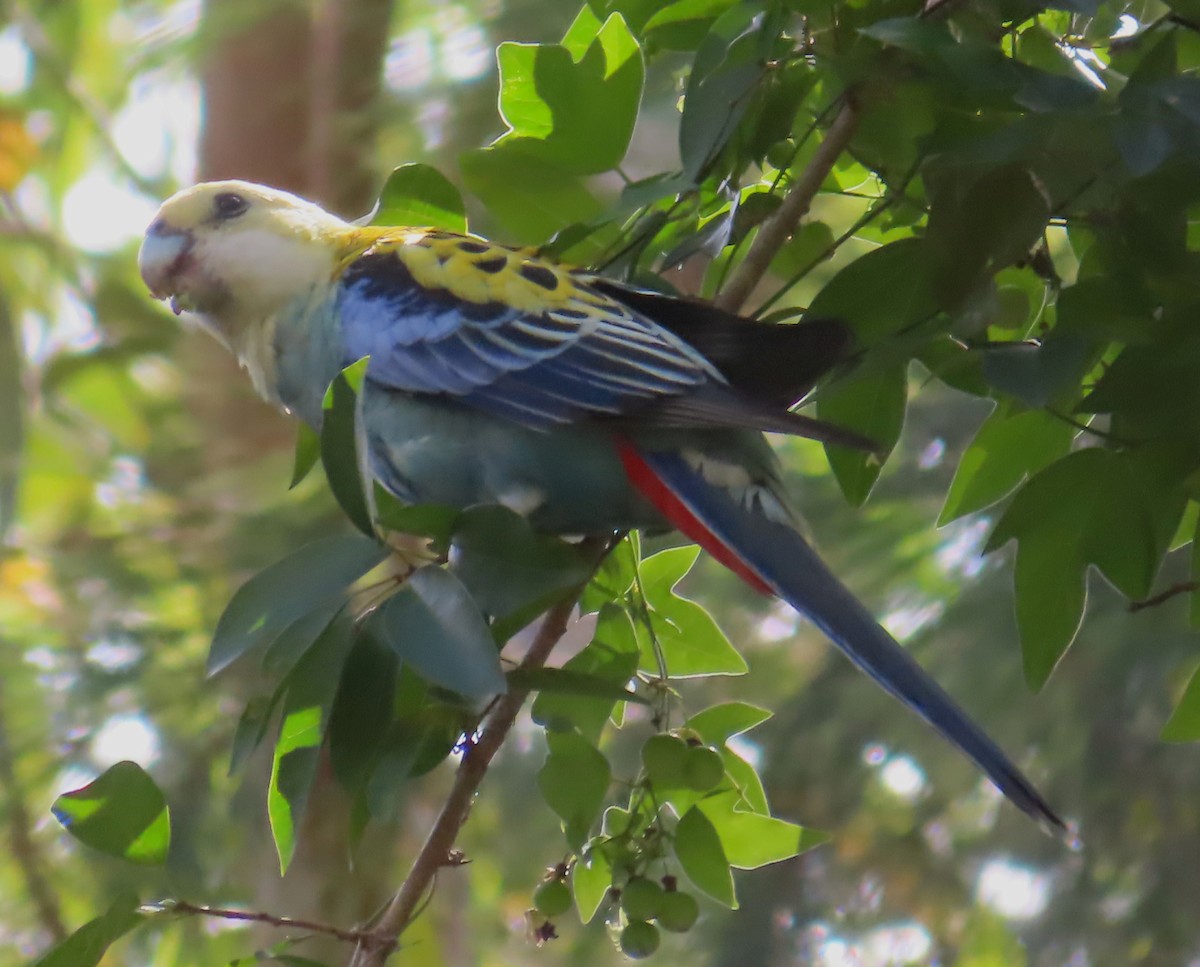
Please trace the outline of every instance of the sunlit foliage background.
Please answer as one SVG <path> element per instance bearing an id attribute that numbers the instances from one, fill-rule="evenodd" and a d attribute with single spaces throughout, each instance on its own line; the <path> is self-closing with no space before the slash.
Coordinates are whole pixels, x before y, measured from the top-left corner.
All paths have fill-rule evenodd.
<path id="1" fill-rule="evenodd" d="M 286 419 L 259 402 L 223 352 L 147 299 L 132 264 L 138 238 L 160 198 L 199 177 L 246 176 L 309 194 L 347 215 L 366 211 L 391 166 L 422 159 L 457 177 L 457 156 L 500 135 L 494 45 L 558 40 L 575 9 L 549 0 L 299 2 L 7 2 L 0 4 L 0 752 L 0 812 L 11 838 L 0 856 L 0 961 L 20 963 L 98 912 L 120 888 L 348 923 L 364 918 L 398 881 L 448 782 L 445 769 L 413 786 L 393 826 L 373 831 L 350 869 L 346 852 L 347 805 L 329 780 L 319 783 L 292 871 L 280 880 L 265 823 L 263 757 L 232 779 L 227 770 L 232 731 L 252 669 L 201 680 L 211 628 L 231 592 L 252 572 L 309 539 L 345 527 L 317 475 L 287 493 L 293 433 Z M 938 530 L 933 527 L 959 456 L 989 408 L 915 373 L 902 444 L 864 510 L 848 510 L 817 449 L 783 446 L 799 500 L 827 557 L 937 676 L 1036 776 L 1059 807 L 1082 822 L 1086 851 L 1071 854 L 999 800 L 968 765 L 852 670 L 794 616 L 752 596 L 716 566 L 702 568 L 691 585 L 749 656 L 750 675 L 706 686 L 712 694 L 769 705 L 778 715 L 741 750 L 761 764 L 777 812 L 835 835 L 831 845 L 741 880 L 739 913 L 709 912 L 701 927 L 662 954 L 663 961 L 714 964 L 1185 964 L 1200 956 L 1193 881 L 1200 842 L 1200 770 L 1193 747 L 1161 744 L 1157 737 L 1196 659 L 1179 600 L 1134 616 L 1098 581 L 1081 639 L 1037 698 L 1024 686 L 1005 555 L 978 556 L 990 522 L 987 511 Z M 545 749 L 532 727 L 521 729 L 491 774 L 461 842 L 472 863 L 442 876 L 434 905 L 407 937 L 403 963 L 428 965 L 605 964 L 618 962 L 603 925 L 571 926 L 540 951 L 525 938 L 524 912 L 540 869 L 556 861 L 557 823 L 530 790 Z M 49 802 L 122 758 L 142 763 L 169 795 L 176 832 L 165 871 L 136 870 L 85 852 L 50 821 Z M 226 963 L 270 942 L 272 932 L 184 919 L 173 929 L 136 935 L 105 962 L 160 967 Z M 655 61 L 625 171 L 634 178 L 673 167 L 681 64 Z M 835 238 L 863 211 L 853 191 L 823 195 L 813 217 Z M 1167 11 L 1145 3 L 1123 22 L 1111 3 L 1109 33 L 1135 29 Z M 1040 24 L 1056 38 L 1080 28 L 1071 13 L 1047 12 Z M 841 260 L 878 243 L 854 239 Z"/>

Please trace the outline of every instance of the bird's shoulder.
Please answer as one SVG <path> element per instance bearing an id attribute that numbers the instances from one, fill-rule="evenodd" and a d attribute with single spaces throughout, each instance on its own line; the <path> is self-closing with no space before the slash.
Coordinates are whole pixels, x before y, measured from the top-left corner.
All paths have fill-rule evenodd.
<path id="1" fill-rule="evenodd" d="M 472 304 L 500 306 L 530 314 L 557 312 L 626 316 L 630 312 L 613 297 L 592 287 L 587 274 L 541 257 L 533 250 L 505 246 L 480 237 L 431 228 L 360 228 L 338 267 L 342 285 L 370 289 L 374 295 L 411 294 L 415 288 L 435 299 L 449 299 Z"/>

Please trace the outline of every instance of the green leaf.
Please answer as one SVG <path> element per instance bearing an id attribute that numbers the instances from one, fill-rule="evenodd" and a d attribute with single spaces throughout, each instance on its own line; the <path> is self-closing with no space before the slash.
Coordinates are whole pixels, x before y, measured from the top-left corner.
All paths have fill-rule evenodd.
<path id="1" fill-rule="evenodd" d="M 1031 342 L 999 343 L 983 349 L 983 377 L 995 388 L 1014 397 L 1026 406 L 1037 409 L 1076 395 L 1081 378 L 1092 368 L 1094 346 L 1081 334 L 1056 330 L 1039 343 Z"/>
<path id="2" fill-rule="evenodd" d="M 1192 440 L 1200 430 L 1200 382 L 1194 377 L 1200 362 L 1200 340 L 1194 338 L 1182 339 L 1158 338 L 1148 345 L 1128 345 L 1105 371 L 1078 408 L 1083 412 L 1112 414 L 1124 430 L 1130 431 L 1140 438 L 1181 437 Z"/>
<path id="3" fill-rule="evenodd" d="M 594 918 L 606 896 L 612 883 L 613 873 L 611 865 L 601 849 L 585 849 L 572 868 L 572 887 L 576 905 L 581 921 L 588 924 Z"/>
<path id="4" fill-rule="evenodd" d="M 729 738 L 749 731 L 771 718 L 773 713 L 766 709 L 743 702 L 729 702 L 712 706 L 699 712 L 687 719 L 685 726 L 698 732 L 706 743 L 716 746 L 723 745 Z"/>
<path id="5" fill-rule="evenodd" d="M 347 367 L 331 382 L 323 402 L 324 415 L 320 436 L 321 458 L 331 490 L 340 507 L 354 525 L 369 538 L 375 537 L 365 481 L 372 479 L 365 466 L 367 449 L 365 443 L 361 412 L 362 387 L 368 361 L 365 357 Z"/>
<path id="6" fill-rule="evenodd" d="M 822 392 L 817 401 L 817 414 L 820 419 L 857 432 L 876 442 L 881 453 L 868 453 L 828 444 L 825 448 L 831 467 L 847 501 L 854 506 L 861 506 L 867 499 L 882 469 L 882 462 L 895 446 L 903 425 L 907 401 L 907 366 L 903 361 L 876 368 L 860 376 L 835 383 Z"/>
<path id="7" fill-rule="evenodd" d="M 860 33 L 886 44 L 922 55 L 935 54 L 954 44 L 953 36 L 945 23 L 914 16 L 904 16 L 878 20 L 859 29 Z"/>
<path id="8" fill-rule="evenodd" d="M 135 895 L 121 892 L 104 914 L 90 921 L 42 955 L 33 963 L 31 967 L 99 967 L 108 949 L 113 943 L 145 922 L 146 916 L 139 911 L 139 902 Z"/>
<path id="9" fill-rule="evenodd" d="M 425 679 L 471 699 L 482 699 L 506 692 L 506 682 L 492 635 L 475 601 L 457 577 L 439 566 L 431 565 L 419 568 L 381 608 L 377 630 L 403 661 L 409 664 Z"/>
<path id="10" fill-rule="evenodd" d="M 345 789 L 354 790 L 369 774 L 391 722 L 400 662 L 394 651 L 372 634 L 359 634 L 347 656 L 329 718 L 329 743 L 330 761 L 334 774 Z"/>
<path id="11" fill-rule="evenodd" d="M 924 81 L 910 81 L 889 84 L 885 96 L 870 99 L 863 107 L 851 149 L 854 155 L 879 173 L 889 185 L 899 190 L 902 173 L 914 169 L 924 157 L 923 147 L 931 133 L 937 128 L 941 103 L 940 90 Z"/>
<path id="12" fill-rule="evenodd" d="M 1095 276 L 1082 279 L 1060 291 L 1056 303 L 1057 322 L 1056 329 L 1059 333 L 1071 332 L 1091 342 L 1103 344 L 1109 338 L 1125 343 L 1152 345 L 1161 351 L 1163 347 L 1157 344 L 1163 334 L 1160 320 L 1153 319 L 1155 307 L 1145 292 L 1106 276 Z M 1167 230 L 1161 218 L 1152 218 L 1153 228 L 1147 227 L 1146 235 L 1155 232 L 1171 236 L 1175 234 L 1173 230 Z M 1039 285 L 1031 294 L 1035 299 L 1042 289 Z M 1168 261 L 1172 256 L 1164 251 L 1163 260 Z M 1141 246 L 1149 250 L 1152 243 L 1147 241 Z M 1180 237 L 1180 248 L 1185 243 Z"/>
<path id="13" fill-rule="evenodd" d="M 575 547 L 549 535 L 535 533 L 524 517 L 502 506 L 490 505 L 470 508 L 458 516 L 452 540 L 457 550 L 451 568 L 483 611 L 493 617 L 502 618 L 523 610 L 531 605 L 579 586 L 590 577 L 592 566 Z"/>
<path id="14" fill-rule="evenodd" d="M 1009 493 L 1028 476 L 1039 471 L 1067 453 L 1078 430 L 1069 423 L 1042 410 L 1015 412 L 999 407 L 983 424 L 962 457 L 938 520 L 940 526 L 991 505 Z"/>
<path id="15" fill-rule="evenodd" d="M 308 474 L 320 459 L 321 447 L 321 438 L 312 428 L 305 423 L 299 423 L 297 429 L 297 436 L 294 453 L 292 474 L 288 489 L 294 489 Z"/>
<path id="16" fill-rule="evenodd" d="M 313 541 L 255 575 L 235 593 L 218 622 L 206 666 L 206 673 L 213 676 L 250 649 L 270 641 L 296 620 L 312 613 L 342 594 L 348 586 L 380 563 L 388 554 L 387 548 L 373 540 L 365 540 L 359 535 L 338 535 Z"/>
<path id="17" fill-rule="evenodd" d="M 1128 84 L 1118 99 L 1122 109 L 1112 120 L 1112 136 L 1123 161 L 1133 176 L 1138 177 L 1150 174 L 1166 162 L 1175 148 L 1170 127 L 1165 116 L 1166 112 L 1148 92 L 1136 90 L 1143 85 Z"/>
<path id="18" fill-rule="evenodd" d="M 944 335 L 927 342 L 915 356 L 932 375 L 947 385 L 970 395 L 988 398 L 991 394 L 991 388 L 982 375 L 982 353 L 963 344 L 949 335 Z"/>
<path id="19" fill-rule="evenodd" d="M 603 206 L 587 189 L 581 177 L 540 159 L 525 140 L 514 138 L 489 147 L 466 152 L 460 158 L 460 167 L 465 184 L 483 203 L 515 241 L 522 244 L 537 245 L 551 238 L 555 233 L 571 224 L 591 221 L 602 212 Z"/>
<path id="20" fill-rule="evenodd" d="M 765 62 L 760 45 L 761 12 L 748 5 L 738 5 L 719 17 L 698 48 L 687 85 L 679 131 L 680 152 L 686 175 L 698 181 L 737 129 L 765 72 Z"/>
<path id="21" fill-rule="evenodd" d="M 434 167 L 419 163 L 410 163 L 394 169 L 386 181 L 380 196 L 378 207 L 371 219 L 371 225 L 428 227 L 462 233 L 467 231 L 466 209 L 462 198 L 456 187 Z"/>
<path id="22" fill-rule="evenodd" d="M 516 140 L 530 156 L 574 175 L 598 174 L 617 166 L 625 155 L 638 111 L 645 71 L 638 44 L 619 14 L 612 15 L 589 36 L 597 22 L 586 8 L 561 45 L 502 43 L 497 51 L 500 73 L 500 111 L 510 130 L 497 141 L 498 146 Z"/>
<path id="23" fill-rule="evenodd" d="M 1200 521 L 1198 521 L 1192 536 L 1191 563 L 1191 576 L 1194 581 L 1200 580 Z M 1200 626 L 1200 589 L 1191 592 L 1190 596 L 1189 621 L 1194 628 Z"/>
<path id="24" fill-rule="evenodd" d="M 1027 680 L 1034 689 L 1040 688 L 1072 640 L 1083 615 L 1086 565 L 1095 565 L 1127 598 L 1145 597 L 1182 515 L 1186 498 L 1176 479 L 1175 457 L 1167 451 L 1142 450 L 1125 453 L 1092 448 L 1073 452 L 1035 475 L 1022 487 L 988 539 L 985 550 L 993 550 L 1013 538 L 1018 540 L 1015 580 L 1018 618 Z"/>
<path id="25" fill-rule="evenodd" d="M 1161 732 L 1160 739 L 1166 742 L 1191 742 L 1200 741 L 1200 669 L 1191 678 L 1171 716 Z"/>
<path id="26" fill-rule="evenodd" d="M 731 870 L 718 833 L 706 815 L 694 805 L 681 818 L 675 830 L 674 839 L 674 851 L 681 867 L 695 886 L 714 899 L 733 910 L 737 907 Z"/>
<path id="27" fill-rule="evenodd" d="M 580 598 L 579 606 L 582 614 L 597 612 L 606 603 L 620 600 L 628 593 L 635 580 L 640 553 L 633 534 L 629 534 L 606 555 Z"/>
<path id="28" fill-rule="evenodd" d="M 718 836 L 725 856 L 731 866 L 742 869 L 754 869 L 790 858 L 828 840 L 828 836 L 780 819 L 754 812 L 741 811 L 736 808 L 740 799 L 736 793 L 721 793 L 706 798 L 695 806 L 708 818 Z"/>
<path id="29" fill-rule="evenodd" d="M 339 596 L 325 603 L 309 613 L 298 618 L 281 631 L 266 649 L 262 659 L 262 668 L 270 675 L 282 678 L 292 670 L 300 659 L 317 640 L 331 622 L 346 606 L 346 598 Z"/>
<path id="30" fill-rule="evenodd" d="M 735 5 L 739 0 L 674 0 L 657 10 L 642 27 L 643 33 L 648 33 L 660 27 L 685 21 L 714 18 Z"/>
<path id="31" fill-rule="evenodd" d="M 572 674 L 581 674 L 607 683 L 607 688 L 623 690 L 636 673 L 639 660 L 638 642 L 628 616 L 620 607 L 610 603 L 601 609 L 592 642 L 564 664 L 562 671 Z M 534 701 L 531 711 L 533 720 L 549 729 L 564 731 L 575 728 L 591 742 L 598 743 L 602 731 L 616 704 L 616 696 L 611 693 L 590 698 L 564 695 L 543 691 Z"/>
<path id="32" fill-rule="evenodd" d="M 833 317 L 845 319 L 853 330 L 858 348 L 867 348 L 904 332 L 936 315 L 939 307 L 931 283 L 928 244 L 921 238 L 909 238 L 884 245 L 851 262 L 836 273 L 811 302 L 808 313 L 812 318 Z"/>
<path id="33" fill-rule="evenodd" d="M 765 815 L 769 815 L 770 809 L 762 782 L 755 768 L 747 761 L 726 747 L 720 750 L 725 766 L 727 777 L 738 792 L 746 806 L 753 811 Z"/>
<path id="34" fill-rule="evenodd" d="M 691 569 L 699 557 L 700 549 L 697 545 L 690 544 L 660 551 L 640 562 L 638 569 L 642 590 L 649 601 L 663 600 Z"/>
<path id="35" fill-rule="evenodd" d="M 353 640 L 354 623 L 343 615 L 329 625 L 288 676 L 282 707 L 280 730 L 275 744 L 267 800 L 268 814 L 282 874 L 286 872 L 294 854 L 296 837 L 319 762 L 331 706 L 345 659 Z"/>
<path id="36" fill-rule="evenodd" d="M 671 679 L 712 675 L 739 675 L 745 673 L 748 666 L 709 613 L 697 603 L 674 593 L 672 588 L 688 571 L 698 556 L 699 549 L 693 545 L 661 551 L 642 562 L 640 568 L 643 592 L 652 612 L 649 617 L 653 638 L 662 650 Z M 658 667 L 650 639 L 648 635 L 643 641 L 641 669 L 657 673 Z"/>
<path id="37" fill-rule="evenodd" d="M 1014 571 L 1014 586 L 1018 627 L 1020 634 L 1026 681 L 1033 690 L 1040 690 L 1074 638 L 1081 624 L 1086 598 L 1086 570 L 1076 551 L 1061 542 L 1076 539 L 1077 534 L 1067 526 L 1055 529 L 1048 528 L 1021 541 Z"/>
<path id="38" fill-rule="evenodd" d="M 519 667 L 505 674 L 510 688 L 557 694 L 635 702 L 639 704 L 650 705 L 650 700 L 603 676 L 586 673 L 567 668 L 544 667 L 534 668 Z"/>
<path id="39" fill-rule="evenodd" d="M 236 726 L 231 748 L 228 774 L 232 776 L 237 772 L 265 738 L 276 702 L 266 695 L 258 695 L 250 699 L 246 704 Z"/>
<path id="40" fill-rule="evenodd" d="M 563 821 L 566 838 L 572 849 L 580 850 L 588 837 L 589 831 L 599 816 L 611 781 L 611 771 L 606 757 L 582 736 L 572 732 L 547 732 L 546 737 L 550 752 L 538 776 L 538 784 L 546 803 Z"/>
<path id="41" fill-rule="evenodd" d="M 1073 452 L 1036 475 L 1023 487 L 989 537 L 985 550 L 992 550 L 1012 538 L 1023 539 L 1044 529 L 1056 530 L 1064 526 L 1074 534 L 1081 559 L 1096 566 L 1129 599 L 1147 595 L 1159 565 L 1182 516 L 1186 501 L 1181 481 L 1190 464 L 1186 454 L 1148 447 L 1135 451 L 1114 452 L 1092 448 Z"/>
<path id="42" fill-rule="evenodd" d="M 447 549 L 461 511 L 457 508 L 439 504 L 405 505 L 383 489 L 376 483 L 377 522 L 382 530 L 427 537 L 438 547 Z"/>
<path id="43" fill-rule="evenodd" d="M 147 773 L 133 761 L 122 761 L 111 767 L 89 784 L 58 796 L 52 807 L 53 815 L 73 837 L 94 849 L 138 864 L 157 865 L 165 862 L 171 835 L 169 811 L 163 794 Z"/>
<path id="44" fill-rule="evenodd" d="M 430 686 L 410 668 L 401 666 L 393 711 L 394 719 L 381 744 L 377 761 L 366 787 L 366 799 L 371 817 L 391 820 L 396 818 L 397 807 L 403 800 L 403 791 L 407 782 L 431 770 L 448 756 L 464 732 L 473 728 L 476 723 L 466 709 L 433 700 Z M 376 621 L 373 617 L 366 621 L 366 633 L 378 636 Z"/>
<path id="45" fill-rule="evenodd" d="M 1019 165 L 987 169 L 976 175 L 978 166 L 972 166 L 965 172 L 955 169 L 941 180 L 935 181 L 926 242 L 934 263 L 934 286 L 942 305 L 948 309 L 956 308 L 975 287 L 979 279 L 1027 257 L 1034 244 L 1040 240 L 1050 214 L 1050 202 L 1034 174 Z"/>

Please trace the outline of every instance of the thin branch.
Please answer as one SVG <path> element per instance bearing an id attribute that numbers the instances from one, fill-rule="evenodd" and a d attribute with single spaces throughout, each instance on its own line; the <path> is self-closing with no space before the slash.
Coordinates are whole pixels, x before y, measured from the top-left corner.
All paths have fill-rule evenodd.
<path id="1" fill-rule="evenodd" d="M 193 904 L 183 900 L 166 900 L 160 906 L 167 912 L 265 924 L 284 929 L 297 929 L 330 936 L 344 942 L 357 944 L 372 937 L 371 931 L 361 930 L 346 930 L 323 923 L 262 912 L 255 912 Z"/>
<path id="2" fill-rule="evenodd" d="M 0 692 L 0 787 L 6 807 L 9 831 L 9 843 L 11 854 L 20 869 L 26 890 L 36 910 L 39 923 L 56 943 L 66 939 L 68 932 L 62 921 L 57 897 L 50 887 L 43 869 L 43 858 L 31 834 L 32 826 L 25 801 L 24 792 L 16 775 L 14 760 L 8 738 L 3 703 L 3 696 Z"/>
<path id="3" fill-rule="evenodd" d="M 453 852 L 454 844 L 491 762 L 510 732 L 529 692 L 521 689 L 512 689 L 496 701 L 479 736 L 465 751 L 451 790 L 406 878 L 381 915 L 373 930 L 363 937 L 349 963 L 349 967 L 382 967 L 406 927 L 412 922 L 441 867 L 461 865 L 462 859 Z M 581 587 L 578 592 L 565 598 L 547 612 L 535 637 L 519 668 L 540 668 L 565 633 Z M 588 540 L 582 545 L 586 554 L 598 558 L 611 544 L 607 541 Z"/>
<path id="4" fill-rule="evenodd" d="M 1051 407 L 1046 407 L 1045 411 L 1051 416 L 1081 431 L 1097 438 L 1120 446 L 1133 448 L 1141 446 L 1145 441 L 1134 440 L 1096 427 L 1092 425 L 1085 423 Z"/>
<path id="5" fill-rule="evenodd" d="M 903 196 L 902 192 L 889 194 L 877 200 L 877 204 L 873 205 L 836 239 L 831 242 L 826 248 L 795 273 L 767 299 L 757 308 L 756 313 L 761 313 L 769 309 L 786 293 L 820 264 L 830 258 L 847 242 L 896 203 Z"/>
<path id="6" fill-rule="evenodd" d="M 1164 19 L 1171 24 L 1182 27 L 1190 31 L 1196 32 L 1200 32 L 1200 22 L 1177 13 L 1172 13 L 1167 15 Z"/>
<path id="7" fill-rule="evenodd" d="M 858 114 L 852 99 L 846 97 L 820 145 L 777 210 L 760 228 L 746 256 L 732 276 L 729 284 L 714 300 L 719 307 L 734 312 L 739 311 L 766 273 L 772 260 L 793 233 L 808 210 L 821 185 L 827 177 L 857 128 Z"/>
<path id="8" fill-rule="evenodd" d="M 822 125 L 839 105 L 839 100 L 835 98 L 831 101 L 814 116 L 811 123 L 806 128 L 802 136 L 796 140 L 793 148 L 784 164 L 778 168 L 769 190 L 772 194 L 777 191 L 782 181 L 809 139 L 817 133 Z"/>
<path id="9" fill-rule="evenodd" d="M 1147 598 L 1130 602 L 1128 608 L 1132 614 L 1148 608 L 1157 606 L 1179 595 L 1200 590 L 1200 581 L 1195 580 L 1178 583 L 1157 594 Z"/>

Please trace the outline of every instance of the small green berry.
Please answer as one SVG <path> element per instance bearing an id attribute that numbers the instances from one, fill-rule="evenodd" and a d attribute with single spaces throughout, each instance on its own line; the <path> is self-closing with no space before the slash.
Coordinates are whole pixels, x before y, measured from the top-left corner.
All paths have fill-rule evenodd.
<path id="1" fill-rule="evenodd" d="M 570 908 L 572 901 L 571 892 L 566 883 L 558 879 L 541 882 L 535 890 L 533 896 L 533 902 L 535 907 L 540 914 L 548 918 L 552 918 L 566 913 Z"/>
<path id="2" fill-rule="evenodd" d="M 638 861 L 638 854 L 623 841 L 619 840 L 610 840 L 599 846 L 599 851 L 612 869 L 626 869 L 634 867 Z"/>
<path id="3" fill-rule="evenodd" d="M 684 741 L 673 735 L 662 733 L 650 737 L 643 745 L 641 755 L 644 768 L 652 784 L 661 789 L 678 788 L 685 784 L 684 770 L 688 752 L 688 746 Z"/>
<path id="4" fill-rule="evenodd" d="M 703 746 L 688 748 L 684 764 L 684 776 L 686 787 L 697 792 L 707 792 L 719 785 L 725 776 L 724 762 L 716 750 Z"/>
<path id="5" fill-rule="evenodd" d="M 699 904 L 690 893 L 675 891 L 666 893 L 660 905 L 657 921 L 661 928 L 670 932 L 683 933 L 691 929 L 699 916 Z"/>
<path id="6" fill-rule="evenodd" d="M 665 894 L 662 888 L 658 883 L 643 877 L 633 877 L 625 886 L 622 891 L 621 906 L 630 921 L 650 920 L 656 917 Z"/>
<path id="7" fill-rule="evenodd" d="M 643 921 L 632 921 L 624 928 L 620 936 L 620 945 L 624 954 L 631 959 L 643 959 L 652 955 L 658 948 L 660 941 L 659 931 L 653 924 Z"/>
<path id="8" fill-rule="evenodd" d="M 776 168 L 785 169 L 795 161 L 797 151 L 796 146 L 791 140 L 784 140 L 771 145 L 768 149 L 766 156 L 768 162 Z"/>

